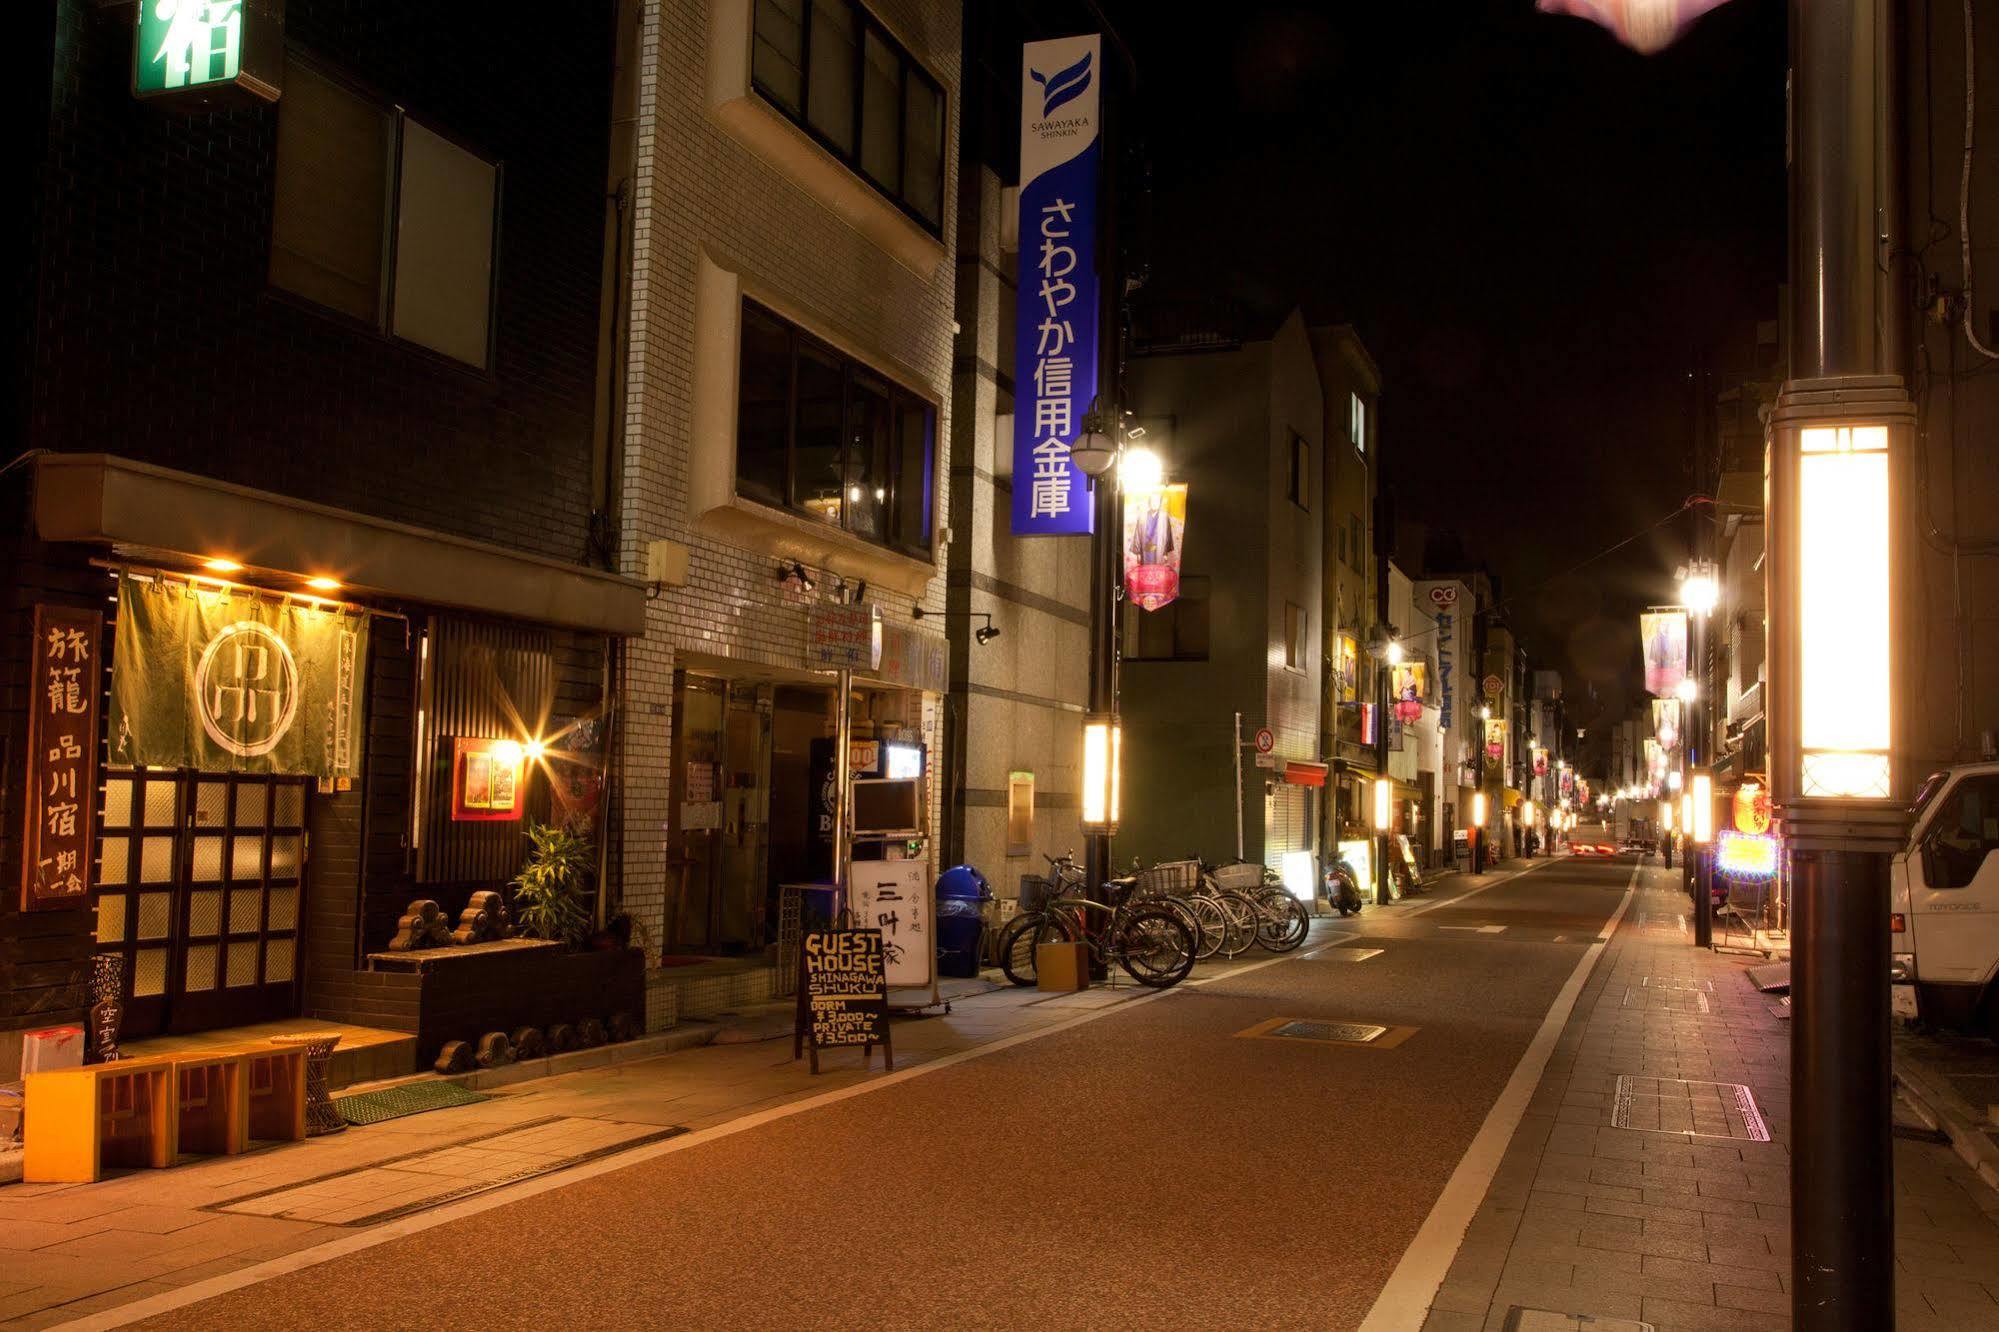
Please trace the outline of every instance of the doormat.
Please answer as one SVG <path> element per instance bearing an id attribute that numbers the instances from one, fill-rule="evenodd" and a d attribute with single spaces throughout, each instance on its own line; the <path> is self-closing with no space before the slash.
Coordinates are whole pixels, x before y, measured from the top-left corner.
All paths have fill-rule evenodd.
<path id="1" fill-rule="evenodd" d="M 413 1083 L 373 1092 L 335 1098 L 334 1106 L 349 1125 L 368 1125 L 427 1111 L 479 1103 L 492 1098 L 487 1094 L 469 1090 L 454 1082 L 440 1080 Z"/>

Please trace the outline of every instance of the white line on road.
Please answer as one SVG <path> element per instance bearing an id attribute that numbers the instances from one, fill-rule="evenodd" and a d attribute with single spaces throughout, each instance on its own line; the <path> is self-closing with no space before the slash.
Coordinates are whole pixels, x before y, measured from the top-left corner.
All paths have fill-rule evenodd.
<path id="1" fill-rule="evenodd" d="M 1513 880 L 1555 862 L 1551 859 L 1542 859 L 1524 868 L 1493 879 L 1456 896 L 1431 902 L 1406 911 L 1398 911 L 1393 919 L 1411 918 L 1442 907 L 1457 904 L 1488 889 Z"/>
<path id="2" fill-rule="evenodd" d="M 1634 897 L 1641 867 L 1635 865 L 1623 896 L 1603 932 L 1603 939 L 1590 945 L 1555 1000 L 1534 1037 L 1438 1199 L 1361 1325 L 1361 1332 L 1406 1332 L 1422 1325 L 1516 1131 L 1584 985 Z"/>
<path id="3" fill-rule="evenodd" d="M 1082 1014 L 862 1082 L 798 1100 L 674 1138 L 645 1145 L 476 1196 L 456 1204 L 421 1213 L 60 1325 L 72 1329 L 110 1329 L 127 1325 L 505 1205 L 730 1136 L 807 1111 L 877 1091 L 1084 1025 L 1207 983 L 1233 978 L 1299 957 L 1296 953 L 1271 957 Z"/>

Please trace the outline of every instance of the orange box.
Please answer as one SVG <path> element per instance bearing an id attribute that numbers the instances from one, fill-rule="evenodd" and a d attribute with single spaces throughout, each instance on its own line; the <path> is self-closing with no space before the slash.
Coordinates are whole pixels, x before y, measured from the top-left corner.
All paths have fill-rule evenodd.
<path id="1" fill-rule="evenodd" d="M 1035 952 L 1037 989 L 1043 991 L 1070 992 L 1086 990 L 1089 986 L 1089 957 L 1087 945 L 1080 942 L 1054 942 L 1037 945 Z"/>

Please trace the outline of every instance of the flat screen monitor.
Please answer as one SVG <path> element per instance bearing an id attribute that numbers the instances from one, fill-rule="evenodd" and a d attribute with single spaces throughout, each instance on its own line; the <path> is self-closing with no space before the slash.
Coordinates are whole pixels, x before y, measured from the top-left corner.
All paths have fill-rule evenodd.
<path id="1" fill-rule="evenodd" d="M 924 751 L 922 745 L 906 742 L 888 742 L 883 745 L 884 761 L 884 776 L 893 779 L 915 779 L 923 776 L 924 762 Z"/>
<path id="2" fill-rule="evenodd" d="M 921 779 L 855 779 L 852 785 L 853 831 L 856 836 L 904 835 L 921 832 L 922 784 Z"/>

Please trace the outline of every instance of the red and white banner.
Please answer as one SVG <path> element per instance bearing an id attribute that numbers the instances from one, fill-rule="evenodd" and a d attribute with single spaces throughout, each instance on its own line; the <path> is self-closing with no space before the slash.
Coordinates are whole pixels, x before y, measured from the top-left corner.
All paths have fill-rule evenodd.
<path id="1" fill-rule="evenodd" d="M 1727 0 L 1537 0 L 1537 9 L 1541 12 L 1588 19 L 1611 31 L 1620 42 L 1644 54 L 1653 54 L 1673 43 L 1694 21 Z"/>

